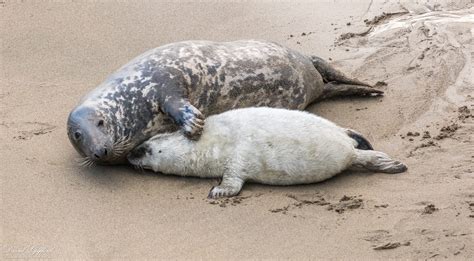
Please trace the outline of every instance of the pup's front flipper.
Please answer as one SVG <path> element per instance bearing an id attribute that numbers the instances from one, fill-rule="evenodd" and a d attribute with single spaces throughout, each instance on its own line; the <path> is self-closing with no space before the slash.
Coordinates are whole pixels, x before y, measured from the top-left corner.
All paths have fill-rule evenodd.
<path id="1" fill-rule="evenodd" d="M 198 139 L 202 133 L 204 126 L 204 115 L 188 101 L 185 99 L 169 99 L 164 102 L 161 106 L 161 108 L 165 114 L 172 118 L 175 123 L 181 127 L 187 137 L 191 139 Z"/>
<path id="2" fill-rule="evenodd" d="M 208 198 L 216 199 L 218 198 L 225 197 L 229 197 L 236 196 L 240 191 L 245 181 L 241 179 L 241 178 L 229 176 L 224 175 L 223 179 L 220 185 L 213 187 L 210 191 L 208 195 Z"/>

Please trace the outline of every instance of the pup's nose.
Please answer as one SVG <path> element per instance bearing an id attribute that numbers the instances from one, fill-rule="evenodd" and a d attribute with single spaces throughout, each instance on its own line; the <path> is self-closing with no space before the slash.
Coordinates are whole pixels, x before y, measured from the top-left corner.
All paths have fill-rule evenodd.
<path id="1" fill-rule="evenodd" d="M 103 159 L 107 157 L 107 154 L 108 152 L 106 148 L 100 148 L 102 149 L 97 149 L 94 153 L 94 155 L 93 155 L 95 159 L 99 160 Z"/>
<path id="2" fill-rule="evenodd" d="M 145 153 L 145 148 L 143 147 L 139 147 L 135 149 L 134 149 L 128 154 L 127 158 L 130 160 L 141 158 Z"/>

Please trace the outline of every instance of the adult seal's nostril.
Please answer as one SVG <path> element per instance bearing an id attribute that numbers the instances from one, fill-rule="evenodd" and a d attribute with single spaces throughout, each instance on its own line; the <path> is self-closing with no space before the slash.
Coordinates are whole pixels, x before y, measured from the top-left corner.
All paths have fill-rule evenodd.
<path id="1" fill-rule="evenodd" d="M 95 158 L 101 160 L 99 159 L 104 159 L 107 155 L 107 149 L 103 148 L 105 149 L 100 149 L 98 150 L 93 154 Z"/>

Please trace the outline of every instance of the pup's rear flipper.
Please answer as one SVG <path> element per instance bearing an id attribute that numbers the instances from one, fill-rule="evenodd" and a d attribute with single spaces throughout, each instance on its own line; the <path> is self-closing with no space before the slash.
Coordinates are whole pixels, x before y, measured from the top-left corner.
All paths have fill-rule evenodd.
<path id="1" fill-rule="evenodd" d="M 348 77 L 340 71 L 336 69 L 332 66 L 326 61 L 316 56 L 310 56 L 313 65 L 318 71 L 321 75 L 325 84 L 324 86 L 323 93 L 320 99 L 328 98 L 338 96 L 378 96 L 383 94 L 383 91 L 377 90 L 372 88 L 370 84 L 354 79 Z"/>
<path id="2" fill-rule="evenodd" d="M 407 170 L 407 166 L 402 163 L 391 158 L 386 154 L 382 152 L 370 150 L 362 150 L 356 149 L 356 157 L 351 165 L 354 167 L 361 167 L 371 171 L 378 172 L 388 173 L 392 174 L 404 172 Z"/>

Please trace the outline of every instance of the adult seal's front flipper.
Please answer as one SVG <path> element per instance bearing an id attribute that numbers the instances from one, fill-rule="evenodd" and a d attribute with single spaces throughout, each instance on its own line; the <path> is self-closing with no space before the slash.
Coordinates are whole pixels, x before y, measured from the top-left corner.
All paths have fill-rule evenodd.
<path id="1" fill-rule="evenodd" d="M 180 114 L 179 112 L 180 125 L 184 132 L 187 137 L 194 140 L 199 138 L 201 135 L 204 127 L 205 119 L 203 114 L 196 108 L 188 102 L 179 108 Z"/>
<path id="2" fill-rule="evenodd" d="M 199 139 L 202 133 L 204 127 L 205 119 L 204 115 L 196 108 L 185 99 L 178 99 L 170 98 L 164 102 L 161 106 L 161 108 L 165 114 L 171 118 L 177 125 L 181 127 L 185 135 L 189 138 L 195 140 Z"/>
<path id="3" fill-rule="evenodd" d="M 157 96 L 160 108 L 163 113 L 173 120 L 175 124 L 179 126 L 183 131 L 186 137 L 190 139 L 197 140 L 200 136 L 204 127 L 204 115 L 194 106 L 189 101 L 187 91 L 184 82 L 185 82 L 184 77 L 169 73 L 154 74 L 156 81 L 161 82 L 160 86 L 156 88 L 158 94 Z"/>

